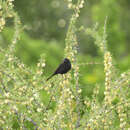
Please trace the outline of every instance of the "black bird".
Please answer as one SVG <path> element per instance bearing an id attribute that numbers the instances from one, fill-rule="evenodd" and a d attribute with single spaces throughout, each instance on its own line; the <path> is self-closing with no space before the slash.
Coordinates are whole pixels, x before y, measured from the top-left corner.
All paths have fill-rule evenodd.
<path id="1" fill-rule="evenodd" d="M 68 72 L 71 68 L 71 63 L 69 59 L 65 58 L 63 62 L 64 63 L 61 63 L 54 73 L 47 79 L 47 81 L 55 75 L 58 74 L 64 74 Z"/>

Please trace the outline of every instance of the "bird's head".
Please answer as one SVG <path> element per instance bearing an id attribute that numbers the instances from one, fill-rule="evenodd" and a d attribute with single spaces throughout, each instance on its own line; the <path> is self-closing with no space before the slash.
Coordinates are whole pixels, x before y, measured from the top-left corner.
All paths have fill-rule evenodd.
<path id="1" fill-rule="evenodd" d="M 65 58 L 64 61 L 64 63 L 69 63 L 70 62 L 69 59 Z"/>

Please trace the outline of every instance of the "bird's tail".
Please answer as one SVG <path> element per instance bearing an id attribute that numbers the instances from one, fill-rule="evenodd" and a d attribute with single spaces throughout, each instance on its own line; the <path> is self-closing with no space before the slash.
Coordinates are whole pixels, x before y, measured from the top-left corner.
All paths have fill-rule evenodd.
<path id="1" fill-rule="evenodd" d="M 55 74 L 53 74 L 48 78 L 47 78 L 46 82 L 47 81 L 52 78 Z"/>

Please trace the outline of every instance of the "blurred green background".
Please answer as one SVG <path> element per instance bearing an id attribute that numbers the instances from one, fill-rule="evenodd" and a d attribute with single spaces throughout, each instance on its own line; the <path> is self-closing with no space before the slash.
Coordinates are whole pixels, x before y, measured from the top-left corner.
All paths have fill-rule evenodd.
<path id="1" fill-rule="evenodd" d="M 44 53 L 46 56 L 46 67 L 44 73 L 47 77 L 51 74 L 59 63 L 60 63 L 63 58 L 64 54 L 65 41 L 66 33 L 68 28 L 69 20 L 71 17 L 72 11 L 67 9 L 67 5 L 64 1 L 58 0 L 14 0 L 15 9 L 18 13 L 21 19 L 22 25 L 25 25 L 25 30 L 22 32 L 21 37 L 17 45 L 17 49 L 16 54 L 23 62 L 29 66 L 35 67 L 37 62 L 40 57 L 40 55 Z M 107 33 L 108 47 L 112 54 L 114 61 L 115 66 L 122 72 L 128 69 L 130 65 L 130 4 L 130 0 L 87 0 L 84 5 L 84 7 L 81 11 L 80 16 L 77 23 L 77 27 L 83 25 L 87 28 L 88 27 L 93 27 L 96 22 L 98 22 L 101 29 L 104 25 L 105 17 L 108 16 L 107 29 Z M 95 46 L 94 41 L 91 36 L 87 36 L 81 32 L 77 33 L 78 41 L 80 46 L 78 52 L 79 50 L 79 56 L 78 56 L 80 63 L 101 62 L 102 64 L 98 65 L 85 65 L 80 67 L 80 76 L 81 88 L 85 89 L 84 92 L 91 95 L 92 90 L 95 83 L 103 84 L 104 78 L 103 66 L 103 59 L 100 54 L 98 50 L 97 46 Z M 12 38 L 13 33 L 12 22 L 13 21 L 9 20 L 6 27 L 2 33 L 1 41 L 3 39 L 3 47 L 6 47 L 10 42 Z"/>

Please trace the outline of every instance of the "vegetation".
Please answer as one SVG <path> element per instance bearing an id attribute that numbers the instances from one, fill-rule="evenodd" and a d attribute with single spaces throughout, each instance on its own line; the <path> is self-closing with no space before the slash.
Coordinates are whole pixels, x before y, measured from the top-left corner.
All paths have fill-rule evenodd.
<path id="1" fill-rule="evenodd" d="M 68 7 L 71 11 L 72 15 L 70 19 L 68 29 L 65 40 L 64 53 L 62 52 L 63 46 L 61 45 L 57 46 L 56 41 L 38 40 L 29 37 L 27 32 L 23 32 L 27 27 L 22 25 L 20 18 L 16 11 L 14 11 L 13 0 L 1 1 L 0 2 L 0 44 L 1 44 L 0 51 L 0 129 L 45 129 L 49 130 L 54 129 L 58 130 L 60 129 L 67 130 L 76 129 L 80 130 L 99 129 L 113 130 L 126 129 L 130 129 L 130 71 L 127 63 L 125 68 L 122 69 L 116 65 L 116 61 L 113 61 L 113 57 L 109 49 L 107 42 L 107 28 L 109 16 L 104 19 L 103 27 L 97 23 L 92 27 L 86 27 L 80 23 L 80 27 L 77 22 L 78 22 L 80 16 L 80 12 L 84 5 L 85 0 L 78 0 L 74 2 L 70 0 L 66 0 Z M 58 75 L 46 82 L 47 77 L 46 71 L 52 71 L 51 67 L 53 68 L 57 65 L 54 58 L 61 59 L 62 55 L 69 58 L 72 63 L 72 70 L 64 76 Z M 79 33 L 84 35 L 93 40 L 97 51 L 94 55 L 99 55 L 93 58 L 84 54 L 79 54 L 78 47 L 79 49 L 81 43 L 78 41 Z M 118 54 L 121 54 L 120 50 L 117 49 Z M 110 3 L 104 3 L 107 5 L 111 4 L 112 0 Z M 96 8 L 100 13 L 100 9 Z M 60 25 L 63 25 L 63 20 Z M 101 5 L 104 4 L 102 0 Z M 112 30 L 116 32 L 119 30 Z M 50 55 L 50 62 L 48 55 Z M 122 44 L 121 40 L 119 44 Z"/>

